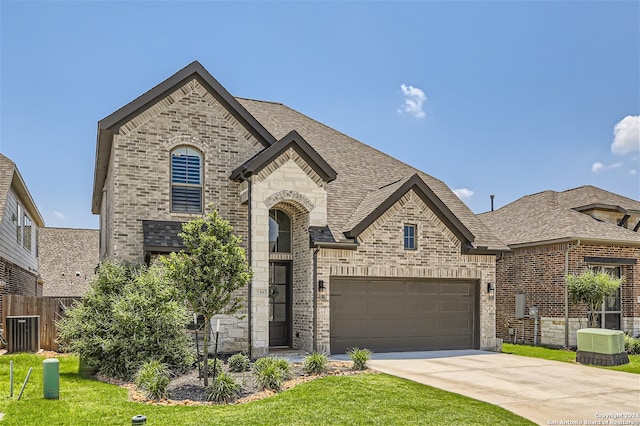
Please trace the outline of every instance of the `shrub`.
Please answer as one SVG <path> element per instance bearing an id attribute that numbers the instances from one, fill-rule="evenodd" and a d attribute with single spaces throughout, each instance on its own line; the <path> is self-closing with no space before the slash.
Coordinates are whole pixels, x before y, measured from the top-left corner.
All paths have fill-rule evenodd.
<path id="1" fill-rule="evenodd" d="M 166 365 L 156 360 L 144 362 L 135 375 L 135 382 L 138 388 L 142 390 L 147 398 L 158 400 L 165 396 L 167 387 L 170 380 L 168 369 Z"/>
<path id="2" fill-rule="evenodd" d="M 282 372 L 275 364 L 269 363 L 259 370 L 256 375 L 256 381 L 258 386 L 262 389 L 267 389 L 275 391 L 281 391 L 284 380 Z"/>
<path id="3" fill-rule="evenodd" d="M 207 387 L 207 398 L 209 401 L 220 402 L 225 402 L 231 400 L 237 396 L 239 391 L 239 386 L 232 377 L 222 372 L 216 376 L 216 377 L 212 384 Z"/>
<path id="4" fill-rule="evenodd" d="M 244 372 L 250 370 L 250 361 L 249 357 L 241 353 L 237 353 L 229 358 L 228 362 L 229 368 L 232 372 Z"/>
<path id="5" fill-rule="evenodd" d="M 367 369 L 367 363 L 372 353 L 369 349 L 362 349 L 355 347 L 348 350 L 347 354 L 353 363 L 353 370 L 363 370 Z"/>
<path id="6" fill-rule="evenodd" d="M 323 353 L 315 352 L 305 357 L 303 364 L 303 369 L 305 373 L 310 374 L 322 374 L 326 372 L 328 365 L 328 360 L 327 356 Z"/>
<path id="7" fill-rule="evenodd" d="M 213 376 L 214 371 L 216 372 L 216 376 L 222 373 L 223 369 L 224 362 L 220 359 L 214 359 L 210 358 L 207 362 L 208 368 L 208 374 L 209 376 Z M 204 361 L 200 361 L 200 372 L 204 372 Z"/>
<path id="8" fill-rule="evenodd" d="M 635 338 L 625 334 L 624 338 L 625 350 L 628 354 L 633 355 L 640 355 L 640 338 Z"/>
<path id="9" fill-rule="evenodd" d="M 276 391 L 281 390 L 283 382 L 289 379 L 293 376 L 290 365 L 286 359 L 269 357 L 258 359 L 254 364 L 254 369 L 256 376 L 257 385 L 263 389 L 268 389 Z"/>
<path id="10" fill-rule="evenodd" d="M 77 353 L 87 367 L 107 376 L 130 380 L 145 361 L 155 359 L 173 369 L 185 371 L 193 362 L 192 344 L 185 327 L 190 318 L 182 300 L 173 286 L 169 284 L 159 266 L 135 268 L 106 262 L 99 267 L 95 278 L 83 299 L 67 312 L 67 317 L 59 321 L 59 342 L 64 350 Z"/>

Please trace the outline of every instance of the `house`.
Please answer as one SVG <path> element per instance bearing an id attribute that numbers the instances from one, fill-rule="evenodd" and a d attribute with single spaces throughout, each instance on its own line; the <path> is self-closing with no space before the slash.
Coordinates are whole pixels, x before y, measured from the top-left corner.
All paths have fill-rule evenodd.
<path id="1" fill-rule="evenodd" d="M 30 296 L 42 296 L 42 284 L 39 278 L 38 245 L 38 232 L 44 225 L 43 219 L 39 212 L 15 163 L 0 153 L 0 301 L 3 294 L 12 294 Z"/>
<path id="2" fill-rule="evenodd" d="M 211 203 L 241 236 L 254 277 L 244 294 L 247 306 L 244 319 L 222 318 L 220 342 L 224 351 L 250 350 L 253 357 L 266 355 L 270 348 L 280 347 L 340 353 L 355 345 L 381 351 L 476 348 L 494 348 L 500 344 L 495 335 L 495 302 L 492 297 L 496 255 L 508 249 L 442 182 L 282 104 L 234 97 L 199 64 L 194 62 L 139 97 L 98 122 L 92 213 L 100 215 L 100 258 L 144 263 L 182 247 L 179 237 L 181 223 L 201 216 Z"/>
<path id="3" fill-rule="evenodd" d="M 39 241 L 40 273 L 43 283 L 43 296 L 52 297 L 80 297 L 84 295 L 95 275 L 95 271 L 99 263 L 99 231 L 95 229 L 82 229 L 45 227 L 40 230 L 38 237 Z"/>
<path id="4" fill-rule="evenodd" d="M 578 275 L 589 269 L 609 273 L 617 277 L 623 276 L 626 280 L 617 293 L 603 304 L 600 320 L 601 327 L 622 330 L 632 335 L 640 334 L 640 226 L 640 202 L 591 186 L 584 186 L 561 192 L 547 191 L 523 197 L 497 210 L 478 216 L 511 248 L 510 252 L 499 255 L 497 260 L 496 303 L 497 336 L 507 341 L 524 339 L 526 343 L 535 343 L 535 318 L 516 318 L 516 297 L 525 302 L 528 316 L 531 307 L 538 307 L 538 328 L 537 343 L 554 346 L 576 346 L 576 329 L 587 327 L 587 313 L 584 307 L 567 304 L 565 278 L 568 274 Z"/>

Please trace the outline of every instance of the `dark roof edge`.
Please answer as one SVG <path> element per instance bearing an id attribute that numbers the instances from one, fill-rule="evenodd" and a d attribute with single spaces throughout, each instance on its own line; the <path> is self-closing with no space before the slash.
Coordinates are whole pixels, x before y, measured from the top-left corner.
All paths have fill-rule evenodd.
<path id="1" fill-rule="evenodd" d="M 355 238 L 369 226 L 381 215 L 394 204 L 411 189 L 415 188 L 423 200 L 446 225 L 459 237 L 471 243 L 474 241 L 475 237 L 442 201 L 428 186 L 420 177 L 418 174 L 414 174 L 390 196 L 370 213 L 369 215 L 353 228 L 344 234 L 349 238 Z"/>
<path id="2" fill-rule="evenodd" d="M 117 133 L 120 126 L 130 120 L 131 116 L 135 115 L 149 108 L 171 92 L 191 79 L 195 78 L 209 90 L 211 94 L 245 126 L 262 145 L 267 147 L 276 142 L 275 138 L 196 60 L 132 101 L 98 122 L 98 126 L 96 146 L 96 159 L 94 171 L 94 181 L 92 201 L 92 214 L 99 214 L 102 196 L 102 192 L 107 173 L 113 135 Z"/>
<path id="3" fill-rule="evenodd" d="M 592 204 L 581 206 L 571 208 L 576 211 L 581 212 L 594 209 L 603 210 L 617 211 L 623 214 L 627 214 L 627 209 L 624 208 L 618 205 L 605 204 L 601 203 L 594 203 Z"/>
<path id="4" fill-rule="evenodd" d="M 271 146 L 263 150 L 234 170 L 230 176 L 230 180 L 240 180 L 260 171 L 275 159 L 291 147 L 302 157 L 325 182 L 330 182 L 336 179 L 337 173 L 308 143 L 299 133 L 293 130 Z"/>
<path id="5" fill-rule="evenodd" d="M 265 147 L 275 142 L 275 138 L 217 81 L 198 61 L 194 61 L 182 69 L 131 102 L 99 121 L 99 129 L 107 129 L 116 133 L 119 126 L 128 121 L 132 115 L 137 114 L 153 105 L 173 91 L 195 77 L 212 91 L 214 96 L 239 119 Z"/>
<path id="6" fill-rule="evenodd" d="M 313 242 L 311 246 L 313 248 L 321 248 L 338 249 L 351 250 L 355 250 L 359 247 L 359 243 L 343 242 Z"/>

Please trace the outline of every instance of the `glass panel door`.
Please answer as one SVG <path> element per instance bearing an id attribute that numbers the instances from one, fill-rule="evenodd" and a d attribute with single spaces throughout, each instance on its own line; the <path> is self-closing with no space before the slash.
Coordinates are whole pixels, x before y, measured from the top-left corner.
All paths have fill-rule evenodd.
<path id="1" fill-rule="evenodd" d="M 291 340 L 291 262 L 270 262 L 270 269 L 269 294 L 269 346 L 290 346 Z"/>

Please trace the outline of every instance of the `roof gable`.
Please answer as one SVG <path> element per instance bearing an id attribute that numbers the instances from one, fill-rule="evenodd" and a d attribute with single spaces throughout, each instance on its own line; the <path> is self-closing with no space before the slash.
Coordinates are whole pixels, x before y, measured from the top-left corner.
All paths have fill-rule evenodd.
<path id="1" fill-rule="evenodd" d="M 44 227 L 44 221 L 17 167 L 14 162 L 4 155 L 0 154 L 0 220 L 2 220 L 9 190 L 13 187 L 24 208 L 28 211 L 31 217 L 38 227 Z"/>
<path id="2" fill-rule="evenodd" d="M 195 61 L 190 64 L 134 100 L 98 122 L 98 130 L 96 146 L 96 160 L 94 172 L 94 182 L 92 204 L 92 212 L 95 214 L 99 213 L 102 195 L 102 191 L 108 170 L 113 136 L 119 132 L 119 127 L 153 106 L 178 88 L 195 79 L 228 111 L 266 148 L 277 141 L 199 62 Z"/>
<path id="3" fill-rule="evenodd" d="M 344 234 L 349 238 L 355 238 L 409 191 L 413 190 L 448 228 L 464 243 L 473 243 L 475 237 L 418 175 L 414 174 L 409 177 L 381 188 L 377 191 L 370 192 L 356 211 L 357 219 L 349 221 L 349 226 L 354 226 Z"/>
<path id="4" fill-rule="evenodd" d="M 281 155 L 290 148 L 294 149 L 315 172 L 321 177 L 324 182 L 330 182 L 336 179 L 337 174 L 333 168 L 308 144 L 300 134 L 293 130 L 275 143 L 257 154 L 232 172 L 230 179 L 237 180 L 248 177 L 259 172 L 270 163 Z"/>

